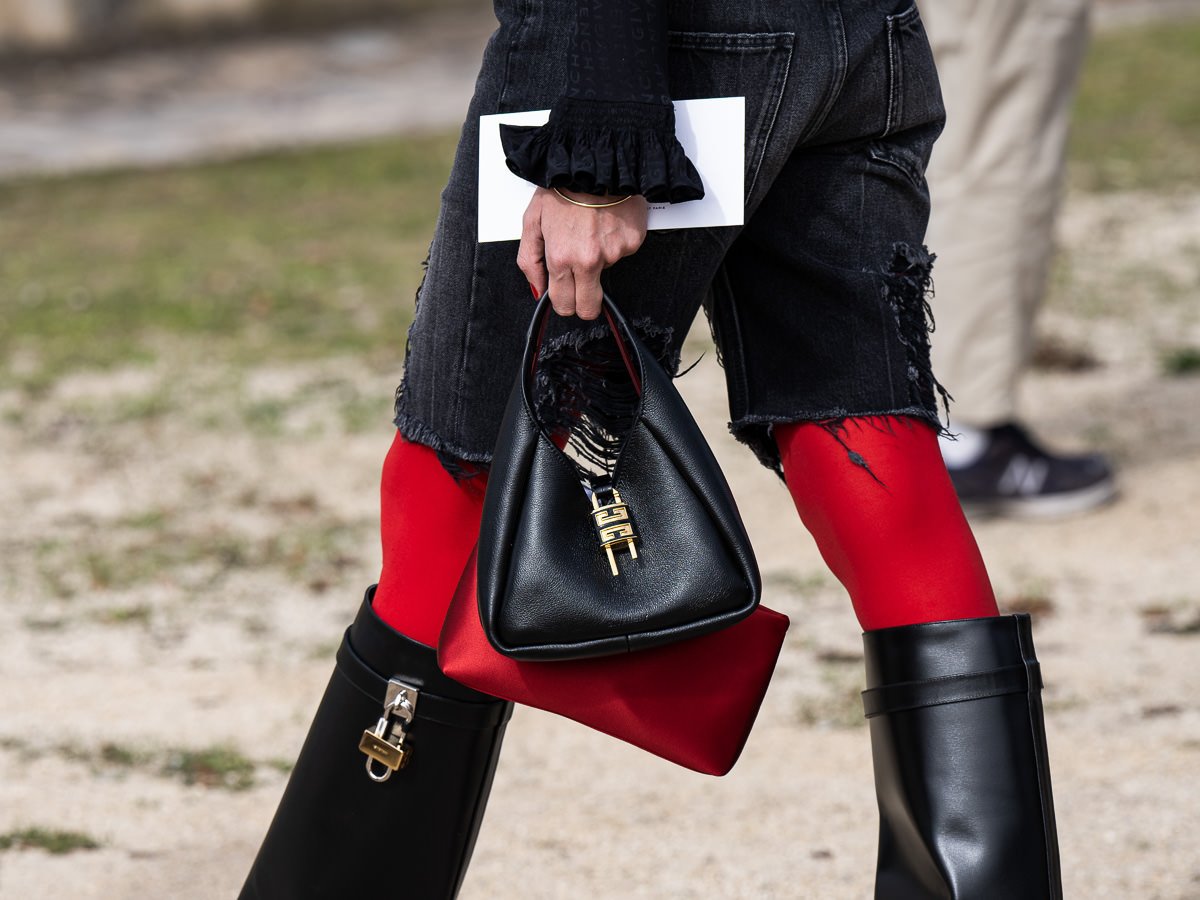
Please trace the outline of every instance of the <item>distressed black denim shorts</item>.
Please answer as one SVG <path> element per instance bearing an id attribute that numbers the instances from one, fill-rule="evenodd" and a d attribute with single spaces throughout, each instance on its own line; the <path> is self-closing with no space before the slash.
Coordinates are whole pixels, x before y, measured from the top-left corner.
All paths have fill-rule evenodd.
<path id="1" fill-rule="evenodd" d="M 931 51 L 913 0 L 675 0 L 671 5 L 670 69 L 673 98 L 746 97 L 745 226 L 651 232 L 640 250 L 605 272 L 605 287 L 674 372 L 685 335 L 702 306 L 707 313 L 727 379 L 732 432 L 775 469 L 779 460 L 770 429 L 774 423 L 839 421 L 848 417 L 902 415 L 938 424 L 938 388 L 929 368 L 927 295 L 931 259 L 922 245 L 930 206 L 923 172 L 945 117 Z M 396 424 L 405 438 L 434 447 L 444 459 L 486 468 L 517 369 L 534 300 L 516 261 L 517 242 L 476 242 L 477 129 L 480 114 L 549 108 L 561 91 L 576 0 L 495 0 L 499 28 L 490 39 L 442 204 L 408 345 L 403 382 L 397 392 Z"/>

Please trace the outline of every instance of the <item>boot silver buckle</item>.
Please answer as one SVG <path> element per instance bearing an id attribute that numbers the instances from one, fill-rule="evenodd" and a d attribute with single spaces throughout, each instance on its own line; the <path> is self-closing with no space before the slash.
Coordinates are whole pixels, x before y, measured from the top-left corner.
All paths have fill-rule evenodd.
<path id="1" fill-rule="evenodd" d="M 368 776 L 374 781 L 382 783 L 388 780 L 393 772 L 402 768 L 408 763 L 411 751 L 404 743 L 414 717 L 419 690 L 392 677 L 388 683 L 382 715 L 373 729 L 369 728 L 364 731 L 359 743 L 359 750 L 367 755 L 366 768 Z M 377 761 L 384 767 L 379 773 L 374 766 Z"/>

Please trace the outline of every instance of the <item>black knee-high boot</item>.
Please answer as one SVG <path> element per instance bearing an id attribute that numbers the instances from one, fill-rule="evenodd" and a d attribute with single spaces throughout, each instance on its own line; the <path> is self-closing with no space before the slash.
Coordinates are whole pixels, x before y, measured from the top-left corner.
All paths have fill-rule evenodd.
<path id="1" fill-rule="evenodd" d="M 1042 684 L 1027 614 L 941 622 L 884 629 L 864 634 L 868 689 L 863 694 L 870 731 L 881 823 L 875 898 L 887 900 L 1062 900 L 1057 838 L 1040 691 Z"/>
<path id="2" fill-rule="evenodd" d="M 476 839 L 512 705 L 466 688 L 439 672 L 434 650 L 398 634 L 381 621 L 371 609 L 372 588 L 338 651 L 336 666 L 273 821 L 241 893 L 240 900 L 342 900 L 353 897 L 452 899 L 457 895 Z"/>

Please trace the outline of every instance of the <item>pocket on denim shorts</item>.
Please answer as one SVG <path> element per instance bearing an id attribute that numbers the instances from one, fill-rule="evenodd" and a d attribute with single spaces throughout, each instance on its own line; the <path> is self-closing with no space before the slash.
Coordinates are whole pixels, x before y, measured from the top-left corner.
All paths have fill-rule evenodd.
<path id="1" fill-rule="evenodd" d="M 917 7 L 914 3 L 904 12 L 886 17 L 886 28 L 888 63 L 888 103 L 886 119 L 881 137 L 937 122 L 944 116 L 940 89 L 933 54 Z"/>
<path id="2" fill-rule="evenodd" d="M 742 34 L 678 31 L 669 36 L 671 96 L 677 100 L 737 96 L 746 97 L 745 122 L 746 131 L 745 190 L 747 198 L 751 195 L 775 125 L 792 61 L 795 35 L 789 32 L 767 32 Z"/>

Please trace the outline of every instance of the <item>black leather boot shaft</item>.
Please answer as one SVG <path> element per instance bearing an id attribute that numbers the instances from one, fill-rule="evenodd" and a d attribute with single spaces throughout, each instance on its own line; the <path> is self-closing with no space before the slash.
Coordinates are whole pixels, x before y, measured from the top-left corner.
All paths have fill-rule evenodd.
<path id="1" fill-rule="evenodd" d="M 1040 691 L 1042 684 L 1027 615 L 945 621 L 864 633 L 868 690 L 863 695 L 870 731 L 881 822 L 875 900 L 1062 900 L 1061 877 Z"/>
<path id="2" fill-rule="evenodd" d="M 336 666 L 278 808 L 240 896 L 241 900 L 343 900 L 355 897 L 451 900 L 458 894 L 475 841 L 492 782 L 511 704 L 471 690 L 446 677 L 437 667 L 435 650 L 394 632 L 372 612 L 370 592 L 338 651 Z M 369 758 L 357 748 L 364 730 L 373 728 L 382 715 L 388 679 L 393 676 L 420 690 L 404 747 L 411 749 L 408 764 L 380 783 L 371 779 L 365 770 Z"/>

